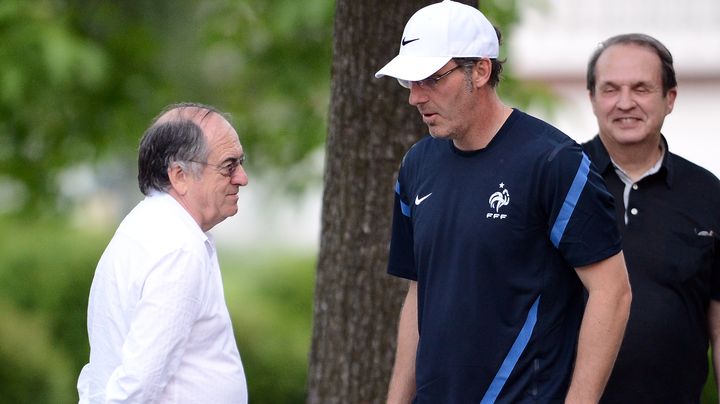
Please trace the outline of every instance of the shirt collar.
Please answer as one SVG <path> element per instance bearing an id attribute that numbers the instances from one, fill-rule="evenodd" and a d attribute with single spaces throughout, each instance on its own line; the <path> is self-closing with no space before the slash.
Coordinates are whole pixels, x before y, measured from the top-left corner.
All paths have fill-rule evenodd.
<path id="1" fill-rule="evenodd" d="M 598 170 L 603 174 L 610 170 L 614 170 L 615 167 L 608 153 L 598 134 L 588 143 L 595 150 L 593 162 Z M 662 163 L 657 173 L 660 175 L 664 175 L 666 184 L 669 188 L 672 186 L 673 174 L 674 171 L 667 141 L 663 134 L 661 136 L 661 140 L 664 151 L 662 159 Z"/>
<path id="2" fill-rule="evenodd" d="M 162 191 L 152 190 L 145 198 L 149 200 L 156 200 L 174 211 L 178 218 L 187 226 L 192 229 L 201 240 L 210 248 L 214 249 L 214 241 L 212 237 L 209 233 L 203 232 L 199 225 L 186 209 L 170 194 Z"/>

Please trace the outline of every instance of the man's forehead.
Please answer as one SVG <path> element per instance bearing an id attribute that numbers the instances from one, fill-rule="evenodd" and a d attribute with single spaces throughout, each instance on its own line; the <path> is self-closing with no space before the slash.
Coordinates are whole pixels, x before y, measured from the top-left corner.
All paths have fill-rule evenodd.
<path id="1" fill-rule="evenodd" d="M 639 44 L 631 43 L 619 43 L 608 46 L 600 55 L 597 61 L 597 65 L 612 66 L 616 66 L 621 67 L 625 65 L 641 63 L 646 64 L 650 61 L 656 62 L 659 68 L 661 63 L 660 59 L 656 52 L 651 48 Z"/>
<path id="2" fill-rule="evenodd" d="M 617 81 L 630 82 L 637 82 L 661 80 L 661 65 L 659 57 L 649 49 L 635 44 L 616 44 L 609 47 L 598 59 L 595 70 L 598 82 L 613 82 Z"/>
<path id="3" fill-rule="evenodd" d="M 211 154 L 228 154 L 236 155 L 241 154 L 242 150 L 238 136 L 235 130 L 230 123 L 221 116 L 216 114 L 212 119 L 207 120 L 203 126 L 203 129 L 207 138 L 211 150 Z"/>

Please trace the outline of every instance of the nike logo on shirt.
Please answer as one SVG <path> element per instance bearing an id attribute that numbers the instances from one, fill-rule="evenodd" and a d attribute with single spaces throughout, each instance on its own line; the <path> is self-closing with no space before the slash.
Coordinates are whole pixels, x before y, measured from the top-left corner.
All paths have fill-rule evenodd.
<path id="1" fill-rule="evenodd" d="M 416 196 L 415 201 L 415 205 L 419 205 L 431 195 L 433 193 L 430 193 L 421 198 L 419 198 L 419 195 Z"/>

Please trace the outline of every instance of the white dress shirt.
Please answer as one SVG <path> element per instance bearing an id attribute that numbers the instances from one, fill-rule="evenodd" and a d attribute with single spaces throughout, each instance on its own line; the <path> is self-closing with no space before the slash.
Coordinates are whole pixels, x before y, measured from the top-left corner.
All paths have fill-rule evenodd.
<path id="1" fill-rule="evenodd" d="M 87 323 L 90 346 L 90 362 L 82 369 L 78 382 L 80 403 L 247 403 L 247 390 L 244 371 L 234 337 L 231 322 L 225 301 L 220 271 L 213 241 L 173 197 L 165 193 L 156 193 L 142 200 L 123 220 L 98 263 L 90 292 Z"/>

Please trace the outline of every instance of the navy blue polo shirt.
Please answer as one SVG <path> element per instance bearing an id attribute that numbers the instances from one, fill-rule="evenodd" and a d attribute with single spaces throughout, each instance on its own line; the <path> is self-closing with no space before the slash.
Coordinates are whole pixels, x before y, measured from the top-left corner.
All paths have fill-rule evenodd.
<path id="1" fill-rule="evenodd" d="M 708 374 L 707 358 L 708 342 L 707 315 L 710 299 L 720 299 L 720 182 L 712 173 L 670 152 L 663 137 L 666 153 L 659 171 L 640 180 L 631 187 L 628 199 L 628 223 L 624 221 L 626 209 L 623 203 L 624 184 L 615 171 L 614 165 L 598 136 L 583 146 L 606 181 L 608 189 L 616 198 L 616 214 L 623 239 L 623 249 L 633 293 L 629 323 L 615 364 L 601 403 L 651 403 L 655 404 L 698 403 Z"/>
<path id="2" fill-rule="evenodd" d="M 427 137 L 415 144 L 405 156 L 398 177 L 388 273 L 418 282 L 418 315 L 419 339 L 416 362 L 417 403 L 542 402 L 563 401 L 569 384 L 584 305 L 583 288 L 574 268 L 598 262 L 619 252 L 621 242 L 615 218 L 612 198 L 579 145 L 550 125 L 515 109 L 486 148 L 472 152 L 459 151 L 450 141 Z"/>

